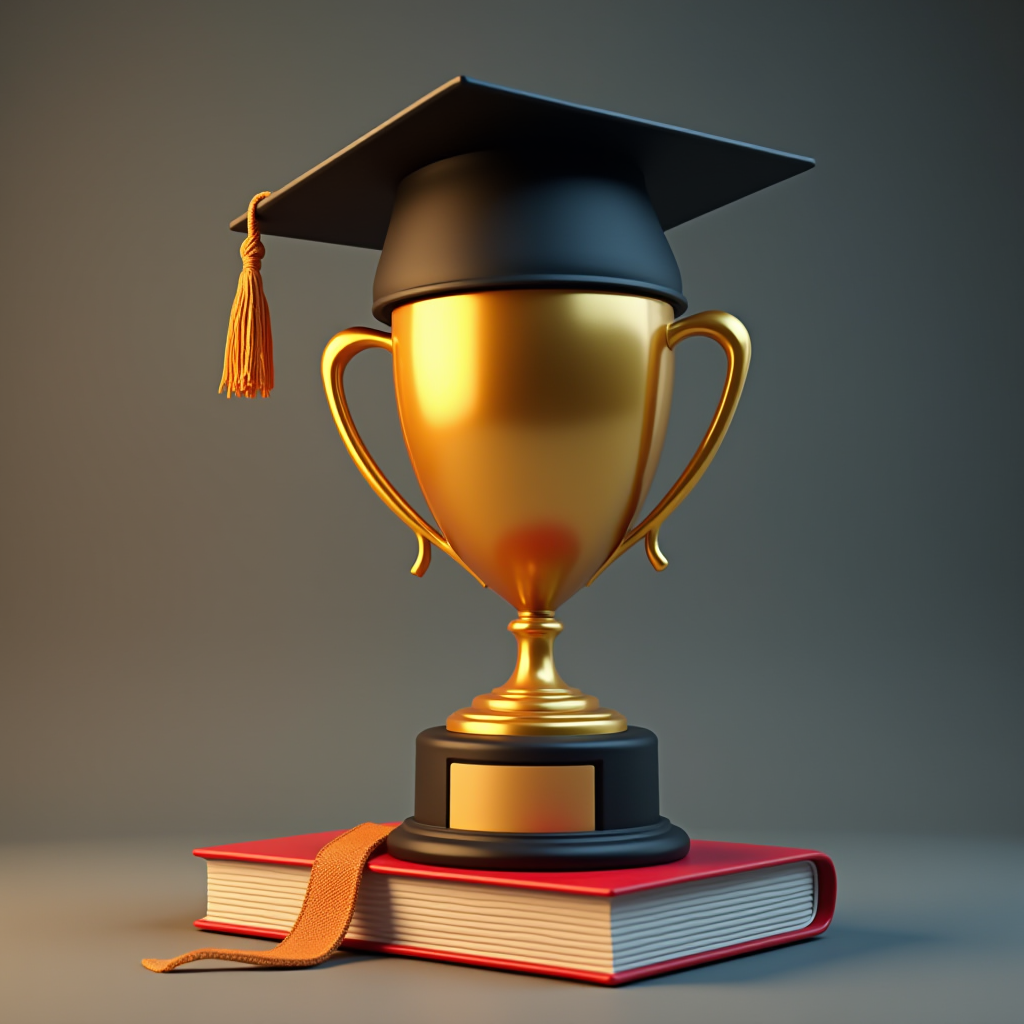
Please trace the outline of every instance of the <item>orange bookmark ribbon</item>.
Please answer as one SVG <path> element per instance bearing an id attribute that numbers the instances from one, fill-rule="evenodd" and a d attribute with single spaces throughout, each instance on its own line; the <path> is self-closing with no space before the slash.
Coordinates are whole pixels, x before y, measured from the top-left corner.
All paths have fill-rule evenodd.
<path id="1" fill-rule="evenodd" d="M 172 959 L 142 959 L 142 965 L 153 972 L 165 973 L 190 962 L 206 959 L 228 960 L 261 966 L 288 967 L 314 966 L 327 960 L 345 937 L 351 921 L 363 873 L 370 858 L 382 846 L 395 825 L 364 823 L 333 839 L 320 850 L 315 859 L 301 910 L 289 934 L 274 948 L 267 951 L 208 948 L 198 949 Z"/>

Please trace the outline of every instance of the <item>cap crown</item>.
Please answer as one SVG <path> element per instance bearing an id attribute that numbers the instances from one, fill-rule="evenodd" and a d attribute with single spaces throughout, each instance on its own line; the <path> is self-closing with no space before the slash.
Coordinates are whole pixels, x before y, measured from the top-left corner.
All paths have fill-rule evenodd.
<path id="1" fill-rule="evenodd" d="M 678 267 L 641 181 L 583 159 L 545 161 L 508 152 L 490 151 L 447 158 L 414 172 L 400 183 L 374 284 L 374 316 L 389 323 L 392 309 L 405 302 L 439 295 L 506 288 L 565 288 L 645 294 L 663 298 L 680 314 L 686 309 Z"/>

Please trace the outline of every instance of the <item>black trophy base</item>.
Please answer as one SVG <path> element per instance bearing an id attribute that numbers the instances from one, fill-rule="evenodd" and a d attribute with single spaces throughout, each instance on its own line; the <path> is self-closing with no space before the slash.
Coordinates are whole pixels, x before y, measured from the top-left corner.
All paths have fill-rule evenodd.
<path id="1" fill-rule="evenodd" d="M 690 843 L 686 833 L 659 814 L 657 738 L 651 731 L 632 726 L 616 734 L 584 736 L 485 736 L 451 732 L 441 726 L 423 731 L 417 738 L 415 814 L 388 836 L 388 851 L 398 859 L 434 865 L 483 869 L 564 871 L 614 869 L 667 863 L 686 857 Z"/>
<path id="2" fill-rule="evenodd" d="M 406 819 L 388 838 L 388 851 L 399 859 L 427 864 L 477 869 L 525 870 L 598 870 L 653 865 L 675 861 L 686 856 L 690 843 L 689 836 L 662 816 L 655 825 L 587 832 L 537 833 L 499 833 L 464 830 L 422 824 L 413 818 Z"/>

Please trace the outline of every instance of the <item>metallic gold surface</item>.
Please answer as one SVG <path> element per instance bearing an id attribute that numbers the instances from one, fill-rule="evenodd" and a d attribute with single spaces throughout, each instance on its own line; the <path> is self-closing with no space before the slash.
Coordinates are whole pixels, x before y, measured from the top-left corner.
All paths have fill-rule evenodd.
<path id="1" fill-rule="evenodd" d="M 422 578 L 430 565 L 431 544 L 438 546 L 479 580 L 475 573 L 462 561 L 444 537 L 421 517 L 390 483 L 366 448 L 356 428 L 345 397 L 343 382 L 345 368 L 356 355 L 371 348 L 380 348 L 391 352 L 393 347 L 392 336 L 372 329 L 354 328 L 335 335 L 325 349 L 322 360 L 322 371 L 327 396 L 337 428 L 353 461 L 376 494 L 416 534 L 419 544 L 418 555 L 410 572 Z"/>
<path id="2" fill-rule="evenodd" d="M 397 308 L 393 315 L 393 336 L 362 328 L 343 332 L 330 341 L 323 358 L 324 382 L 335 421 L 352 458 L 375 492 L 418 536 L 419 552 L 412 572 L 423 575 L 434 544 L 513 605 L 521 616 L 510 626 L 520 642 L 519 663 L 509 683 L 448 718 L 449 730 L 486 734 L 584 734 L 622 731 L 626 721 L 562 682 L 554 668 L 551 645 L 560 628 L 553 610 L 642 538 L 655 569 L 668 565 L 658 546 L 658 529 L 702 476 L 724 437 L 741 393 L 749 359 L 749 338 L 741 322 L 723 312 L 701 313 L 672 323 L 668 304 L 645 296 L 551 290 L 497 291 L 432 298 Z M 728 374 L 712 424 L 683 474 L 647 518 L 629 529 L 653 479 L 664 440 L 672 394 L 674 345 L 693 334 L 711 337 L 727 351 Z M 349 360 L 370 346 L 392 350 L 399 414 L 412 465 L 439 530 L 427 523 L 391 485 L 362 444 L 344 397 L 343 374 Z"/>
<path id="3" fill-rule="evenodd" d="M 668 562 L 658 544 L 659 528 L 693 489 L 714 458 L 729 428 L 742 392 L 749 367 L 751 348 L 749 335 L 744 325 L 736 317 L 722 311 L 706 311 L 672 322 L 666 329 L 666 343 L 670 351 L 685 338 L 700 336 L 711 338 L 723 348 L 727 357 L 727 372 L 719 402 L 712 420 L 700 444 L 681 475 L 666 495 L 645 519 L 627 533 L 601 567 L 587 583 L 592 583 L 602 571 L 640 539 L 645 539 L 646 552 L 653 567 L 658 571 L 667 568 Z"/>
<path id="4" fill-rule="evenodd" d="M 593 765 L 550 765 L 546 766 L 494 765 L 454 762 L 449 767 L 449 828 L 477 831 L 523 833 L 580 832 L 595 830 L 595 770 Z"/>
<path id="5" fill-rule="evenodd" d="M 428 505 L 449 544 L 480 579 L 521 612 L 552 612 L 589 580 L 621 541 L 652 480 L 664 437 L 672 388 L 672 357 L 663 337 L 673 312 L 666 302 L 640 296 L 522 289 L 452 296 L 410 303 L 393 314 L 394 369 L 399 412 L 409 454 Z"/>
<path id="6" fill-rule="evenodd" d="M 490 735 L 558 735 L 606 734 L 624 731 L 628 722 L 619 712 L 599 706 L 598 699 L 566 685 L 555 668 L 553 644 L 563 627 L 551 614 L 533 615 L 521 613 L 508 627 L 518 642 L 517 664 L 510 678 L 504 685 L 474 699 L 470 707 L 459 710 L 448 717 L 445 725 L 450 731 Z"/>

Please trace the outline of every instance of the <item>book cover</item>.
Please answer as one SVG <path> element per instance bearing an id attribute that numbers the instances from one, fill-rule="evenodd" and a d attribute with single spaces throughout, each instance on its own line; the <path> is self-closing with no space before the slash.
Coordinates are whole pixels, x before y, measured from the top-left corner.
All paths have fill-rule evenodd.
<path id="1" fill-rule="evenodd" d="M 555 976 L 609 986 L 818 936 L 829 927 L 835 907 L 836 875 L 831 859 L 813 850 L 694 840 L 686 859 L 652 867 L 580 872 L 523 872 L 456 869 L 403 862 L 385 853 L 371 859 L 351 930 L 341 947 Z M 196 849 L 193 853 L 209 862 L 211 907 L 195 926 L 205 930 L 281 939 L 297 904 L 317 851 L 341 832 L 333 831 Z M 399 919 L 407 924 L 403 930 L 384 923 Z M 690 947 L 695 950 L 673 957 L 671 950 Z M 796 928 L 793 913 L 803 914 Z"/>

